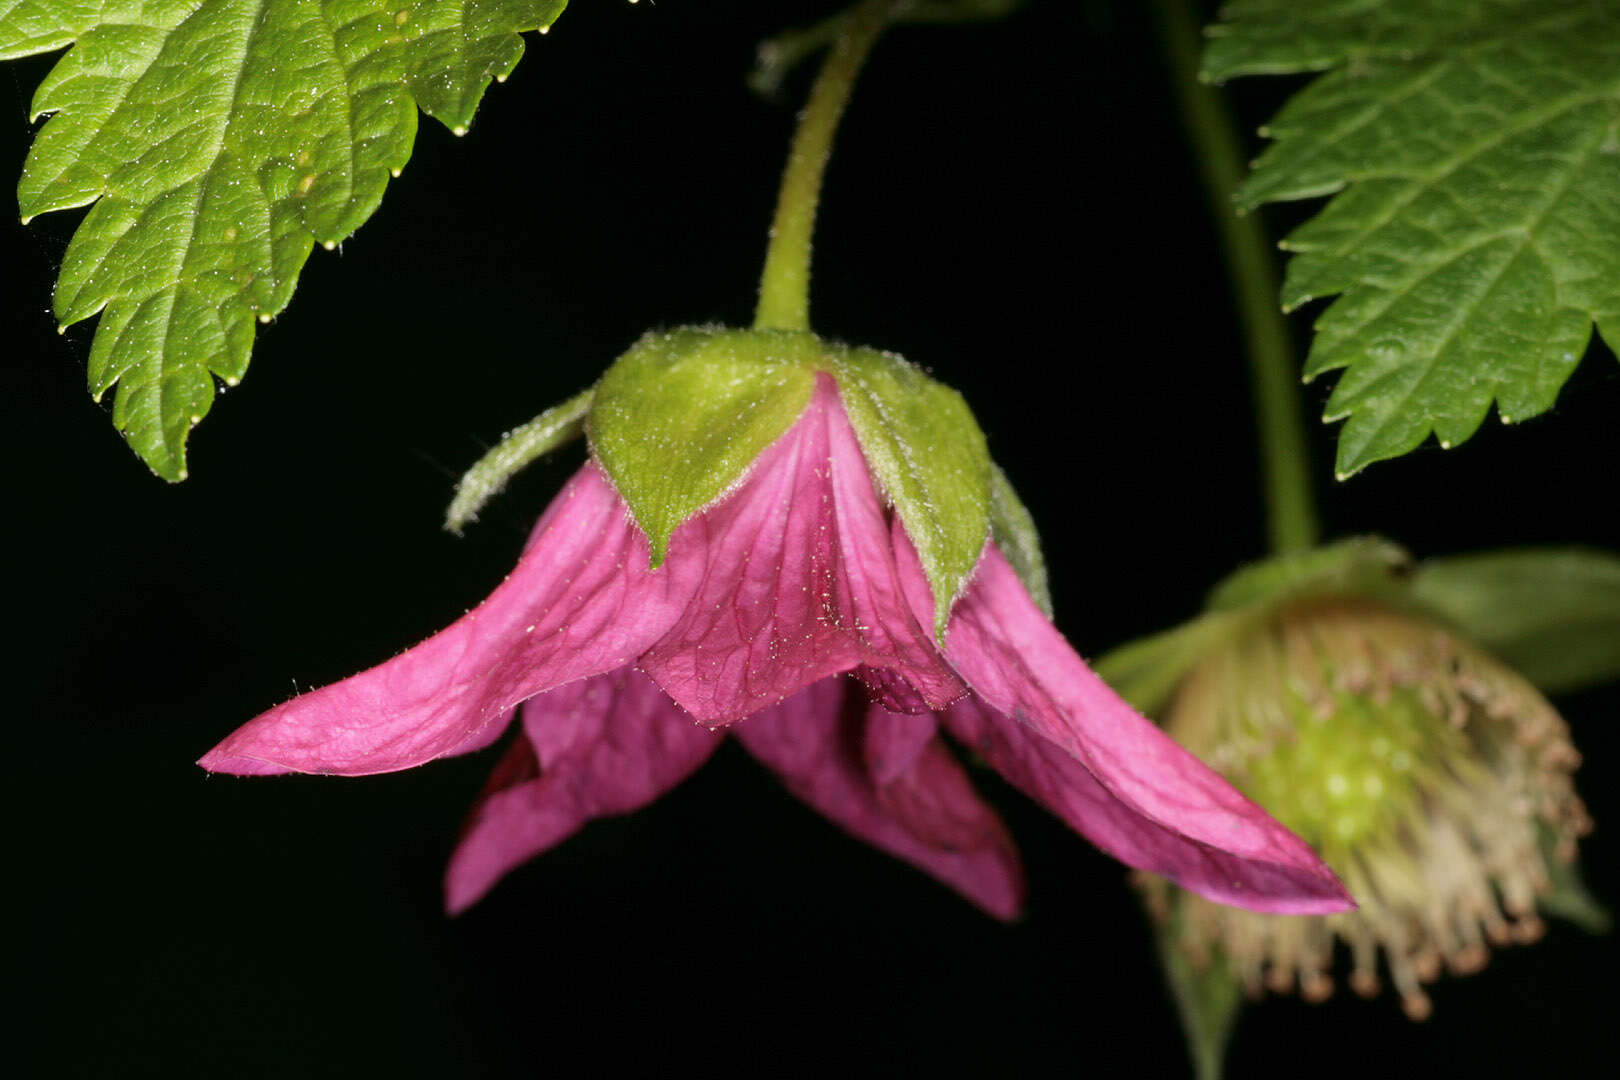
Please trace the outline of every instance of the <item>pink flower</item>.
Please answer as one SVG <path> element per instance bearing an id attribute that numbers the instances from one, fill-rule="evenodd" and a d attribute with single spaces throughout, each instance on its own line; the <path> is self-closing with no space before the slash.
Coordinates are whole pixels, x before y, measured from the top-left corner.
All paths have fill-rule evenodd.
<path id="1" fill-rule="evenodd" d="M 598 465 L 584 466 L 544 514 L 515 570 L 482 605 L 424 643 L 367 672 L 289 701 L 242 726 L 199 762 L 209 770 L 247 775 L 300 772 L 358 775 L 398 770 L 486 746 L 499 737 L 522 702 L 524 733 L 498 768 L 448 869 L 447 902 L 456 911 L 477 899 L 507 870 L 568 836 L 594 817 L 633 811 L 679 783 L 711 755 L 726 728 L 800 797 L 850 832 L 934 875 L 995 915 L 1009 917 L 1019 906 L 1023 884 L 1014 847 L 995 813 L 981 801 L 940 735 L 942 729 L 1111 855 L 1216 900 L 1274 913 L 1325 913 L 1353 906 L 1335 877 L 1308 847 L 1135 712 L 1093 674 L 1038 609 L 998 548 L 988 542 L 971 581 L 952 609 L 942 649 L 934 641 L 934 599 L 912 543 L 877 491 L 832 379 L 819 374 L 811 404 L 790 429 L 762 453 L 738 488 L 676 529 L 661 567 L 649 569 L 649 542 Z"/>

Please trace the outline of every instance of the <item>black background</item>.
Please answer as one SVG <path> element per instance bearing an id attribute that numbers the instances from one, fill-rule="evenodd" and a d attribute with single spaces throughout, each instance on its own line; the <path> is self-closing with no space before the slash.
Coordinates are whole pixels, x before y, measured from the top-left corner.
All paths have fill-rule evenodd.
<path id="1" fill-rule="evenodd" d="M 336 254 L 315 251 L 291 309 L 260 334 L 251 371 L 194 434 L 190 481 L 171 487 L 147 475 L 81 388 L 91 325 L 55 336 L 48 293 L 76 213 L 0 227 L 6 300 L 0 420 L 7 498 L 13 894 L 27 903 L 11 929 L 52 1071 L 104 1075 L 638 1075 L 694 1066 L 714 1075 L 1184 1075 L 1183 1048 L 1125 872 L 1007 788 L 985 781 L 1022 844 L 1032 880 L 1027 918 L 999 926 L 920 874 L 844 837 L 729 749 L 670 797 L 634 817 L 601 823 L 516 874 L 460 921 L 439 914 L 438 873 L 494 752 L 371 780 L 209 778 L 190 762 L 236 725 L 291 693 L 368 667 L 452 620 L 502 577 L 532 520 L 580 458 L 577 447 L 532 470 L 460 541 L 437 528 L 453 477 L 506 429 L 581 388 L 648 326 L 747 319 L 801 74 L 783 104 L 756 100 L 742 85 L 755 41 L 829 4 L 579 0 L 486 103 L 464 140 L 424 120 L 412 162 L 372 220 Z M 1210 583 L 1264 547 L 1243 362 L 1220 262 L 1149 25 L 1133 5 L 1048 1 L 999 26 L 892 31 L 862 81 L 830 174 L 816 256 L 813 320 L 823 334 L 900 351 L 963 390 L 1044 530 L 1061 624 L 1086 656 L 1189 615 Z M 1409 1025 L 1391 998 L 1314 1007 L 1277 999 L 1247 1013 L 1232 1052 L 1232 1076 L 1588 1075 L 1617 1015 L 1617 944 L 1556 923 L 1543 943 L 1496 954 L 1484 975 L 1438 985 L 1434 1020 Z M 1492 420 L 1460 450 L 1425 449 L 1339 485 L 1328 479 L 1333 429 L 1313 424 L 1315 468 L 1330 534 L 1382 530 L 1424 555 L 1531 541 L 1620 545 L 1613 516 L 1620 369 L 1599 345 L 1548 416 L 1508 429 Z M 1614 688 L 1561 701 L 1587 757 L 1580 784 L 1599 825 L 1583 856 L 1595 892 L 1620 902 L 1617 706 Z M 48 60 L 6 65 L 0 173 L 16 176 L 25 148 L 26 103 Z M 1233 87 L 1246 126 L 1258 124 L 1294 82 Z M 1328 385 L 1304 391 L 1318 412 Z"/>

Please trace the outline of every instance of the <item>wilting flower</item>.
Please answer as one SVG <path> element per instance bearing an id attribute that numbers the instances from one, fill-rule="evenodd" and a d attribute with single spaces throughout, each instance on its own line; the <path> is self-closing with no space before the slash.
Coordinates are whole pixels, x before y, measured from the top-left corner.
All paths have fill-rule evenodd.
<path id="1" fill-rule="evenodd" d="M 422 644 L 369 671 L 290 701 L 244 725 L 201 760 L 207 769 L 240 774 L 308 772 L 356 775 L 402 769 L 493 743 L 522 703 L 524 734 L 498 769 L 451 864 L 447 898 L 454 909 L 471 902 L 516 863 L 558 842 L 591 818 L 643 806 L 700 766 L 727 728 L 798 795 L 852 833 L 932 873 L 998 916 L 1015 911 L 1021 888 L 1016 854 L 998 818 L 978 797 L 940 735 L 944 730 L 1105 850 L 1131 865 L 1159 872 L 1212 899 L 1272 912 L 1328 912 L 1347 906 L 1341 886 L 1310 849 L 1126 705 L 1089 670 L 1039 610 L 996 544 L 988 542 L 939 639 L 935 632 L 935 598 L 912 538 L 879 491 L 834 379 L 820 372 L 803 411 L 724 495 L 674 527 L 661 565 L 651 567 L 649 541 L 600 463 L 586 464 L 545 512 L 515 570 L 482 605 Z"/>
<path id="2" fill-rule="evenodd" d="M 1349 947 L 1351 988 L 1366 997 L 1377 993 L 1384 968 L 1410 1017 L 1423 1019 L 1433 1008 L 1423 986 L 1445 969 L 1461 975 L 1485 966 L 1490 945 L 1533 941 L 1544 931 L 1537 905 L 1569 877 L 1578 839 L 1591 825 L 1571 778 L 1579 761 L 1562 718 L 1532 684 L 1422 606 L 1403 555 L 1388 546 L 1363 545 L 1362 582 L 1330 581 L 1214 616 L 1230 620 L 1191 660 L 1163 710 L 1166 731 L 1310 842 L 1343 878 L 1359 909 L 1305 918 L 1278 918 L 1219 907 L 1148 876 L 1141 881 L 1151 908 L 1165 921 L 1168 945 L 1193 974 L 1216 968 L 1255 995 L 1264 989 L 1322 1000 L 1332 992 L 1335 943 Z"/>

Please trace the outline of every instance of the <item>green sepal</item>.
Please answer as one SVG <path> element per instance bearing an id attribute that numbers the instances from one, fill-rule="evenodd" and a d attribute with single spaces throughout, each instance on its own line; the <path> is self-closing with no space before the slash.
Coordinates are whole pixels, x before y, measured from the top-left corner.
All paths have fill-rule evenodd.
<path id="1" fill-rule="evenodd" d="M 983 435 L 961 396 L 894 354 L 828 343 L 806 331 L 689 327 L 646 335 L 609 370 L 597 387 L 585 425 L 592 451 L 649 537 L 653 567 L 661 564 L 674 529 L 736 485 L 763 450 L 790 427 L 808 405 L 818 372 L 832 376 L 867 465 L 913 541 L 936 603 L 936 633 L 942 636 L 952 605 L 982 553 L 990 528 L 990 460 Z"/>
<path id="2" fill-rule="evenodd" d="M 990 477 L 990 535 L 1013 568 L 1036 604 L 1049 620 L 1054 616 L 1047 570 L 1034 519 L 1022 502 L 1003 470 L 992 461 Z"/>
<path id="3" fill-rule="evenodd" d="M 1545 913 L 1565 920 L 1592 934 L 1599 935 L 1608 933 L 1613 925 L 1612 914 L 1587 889 L 1575 863 L 1558 858 L 1556 834 L 1544 824 L 1538 826 L 1538 839 L 1549 880 L 1549 889 L 1537 897 L 1537 905 Z"/>
<path id="4" fill-rule="evenodd" d="M 1205 613 L 1177 627 L 1115 647 L 1092 664 L 1096 672 L 1133 707 L 1150 716 L 1159 713 L 1167 704 L 1180 680 L 1208 650 L 1227 636 L 1268 615 L 1280 605 L 1306 596 L 1351 594 L 1376 595 L 1395 600 L 1401 589 L 1401 576 L 1411 567 L 1411 558 L 1403 549 L 1380 537 L 1370 536 L 1349 539 L 1311 550 L 1272 557 L 1242 567 L 1216 585 L 1208 595 Z"/>
<path id="5" fill-rule="evenodd" d="M 738 482 L 762 451 L 793 424 L 810 402 L 821 343 L 810 333 L 794 331 L 749 331 L 694 327 L 647 334 L 609 369 L 597 387 L 586 425 L 592 454 L 603 467 L 650 540 L 652 567 L 662 565 L 672 533 L 681 523 L 725 494 Z"/>
<path id="6" fill-rule="evenodd" d="M 541 456 L 568 444 L 583 435 L 585 418 L 594 396 L 594 387 L 543 412 L 532 420 L 506 434 L 501 441 L 468 470 L 458 482 L 455 495 L 446 513 L 445 529 L 459 536 L 467 522 L 475 521 L 479 510 L 502 491 L 511 477 Z"/>
<path id="7" fill-rule="evenodd" d="M 983 434 L 962 396 L 894 354 L 863 348 L 829 351 L 827 357 L 843 403 L 867 461 L 915 546 L 935 599 L 935 633 L 942 641 L 950 611 L 982 553 L 990 528 L 991 461 Z"/>
<path id="8" fill-rule="evenodd" d="M 1155 936 L 1162 967 L 1180 1019 L 1197 1080 L 1220 1080 L 1224 1073 L 1225 1053 L 1244 1001 L 1242 986 L 1230 973 L 1218 947 L 1211 947 L 1205 962 L 1200 968 L 1177 943 L 1180 930 L 1180 897 L 1171 900 L 1171 915 L 1155 927 Z"/>
<path id="9" fill-rule="evenodd" d="M 1285 604 L 1315 596 L 1361 596 L 1442 621 L 1489 651 L 1547 693 L 1565 692 L 1620 677 L 1620 555 L 1582 548 L 1546 548 L 1487 552 L 1414 562 L 1402 548 L 1383 538 L 1367 536 L 1257 562 L 1236 571 L 1210 591 L 1205 614 L 1174 628 L 1115 648 L 1094 662 L 1096 672 L 1137 709 L 1152 716 L 1164 708 L 1181 678 L 1215 642 Z"/>
<path id="10" fill-rule="evenodd" d="M 1541 548 L 1478 553 L 1425 561 L 1410 581 L 1411 597 L 1421 606 L 1441 616 L 1548 693 L 1559 693 L 1620 678 L 1620 556 L 1610 552 L 1577 548 Z"/>
<path id="11" fill-rule="evenodd" d="M 1092 662 L 1093 670 L 1134 708 L 1147 715 L 1157 715 L 1168 703 L 1180 681 L 1205 653 L 1242 622 L 1237 614 L 1217 612 L 1200 616 L 1171 629 L 1118 646 Z"/>
<path id="12" fill-rule="evenodd" d="M 1379 537 L 1364 535 L 1306 551 L 1278 556 L 1244 566 L 1219 583 L 1207 596 L 1206 609 L 1212 611 L 1243 609 L 1261 601 L 1279 601 L 1302 595 L 1384 592 L 1394 575 L 1410 567 L 1412 557 L 1400 547 Z"/>

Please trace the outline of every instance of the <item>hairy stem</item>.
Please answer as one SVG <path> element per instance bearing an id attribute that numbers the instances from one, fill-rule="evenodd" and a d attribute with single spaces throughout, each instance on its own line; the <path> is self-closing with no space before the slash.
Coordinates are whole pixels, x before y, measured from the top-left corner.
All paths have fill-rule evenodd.
<path id="1" fill-rule="evenodd" d="M 1210 201 L 1240 315 L 1248 355 L 1263 465 L 1271 548 L 1278 554 L 1310 549 L 1319 539 L 1302 418 L 1296 394 L 1298 364 L 1278 301 L 1279 289 L 1271 245 L 1257 216 L 1239 214 L 1231 198 L 1245 174 L 1244 158 L 1234 121 L 1219 92 L 1198 79 L 1200 36 L 1188 0 L 1157 0 L 1160 24 L 1185 123 Z"/>
<path id="2" fill-rule="evenodd" d="M 781 184 L 762 276 L 754 327 L 758 329 L 809 330 L 809 276 L 813 230 L 822 181 L 836 129 L 846 107 L 857 74 L 896 5 L 896 0 L 866 0 L 851 11 L 818 75 L 796 129 Z"/>

